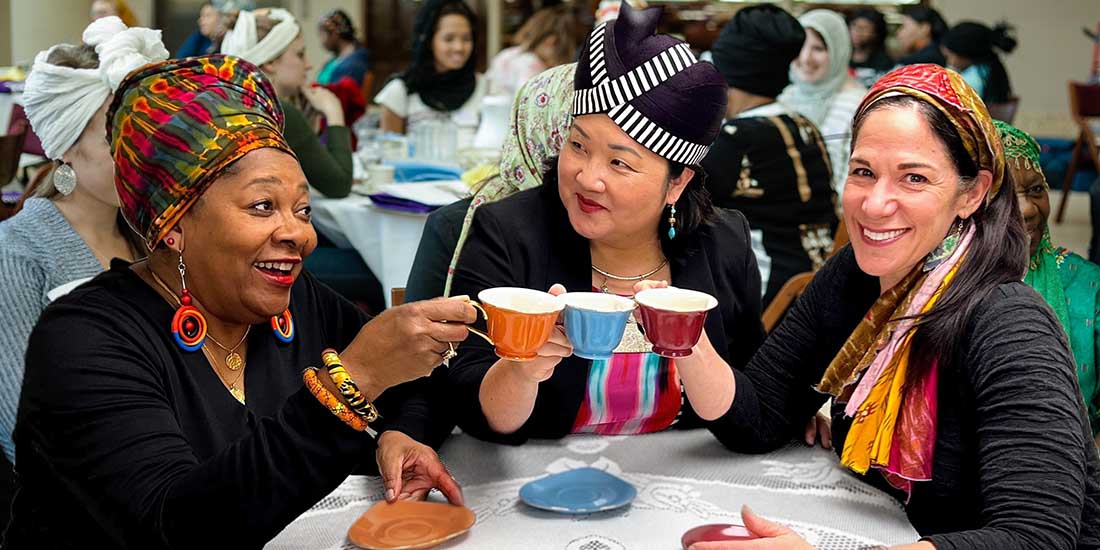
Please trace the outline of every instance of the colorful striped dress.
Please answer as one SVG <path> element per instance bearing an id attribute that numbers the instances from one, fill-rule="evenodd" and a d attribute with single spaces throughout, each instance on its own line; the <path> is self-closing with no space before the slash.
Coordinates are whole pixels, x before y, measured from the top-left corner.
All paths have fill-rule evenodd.
<path id="1" fill-rule="evenodd" d="M 572 433 L 592 433 L 604 435 L 619 435 L 649 433 L 664 430 L 675 424 L 680 414 L 684 397 L 674 360 L 652 353 L 650 344 L 643 335 L 632 318 L 628 323 L 623 340 L 611 359 L 591 361 L 585 395 L 573 425 Z"/>

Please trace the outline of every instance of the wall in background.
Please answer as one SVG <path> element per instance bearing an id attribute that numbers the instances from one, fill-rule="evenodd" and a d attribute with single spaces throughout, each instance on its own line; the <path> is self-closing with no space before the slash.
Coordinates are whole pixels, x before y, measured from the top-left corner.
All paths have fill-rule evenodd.
<path id="1" fill-rule="evenodd" d="M 9 37 L 0 48 L 0 65 L 31 63 L 36 53 L 58 43 L 79 43 L 83 30 L 90 21 L 90 9 L 92 0 L 0 0 L 0 7 L 6 14 L 0 16 L 0 37 Z M 128 4 L 141 25 L 150 25 L 153 20 L 153 0 L 128 0 Z"/>
<path id="2" fill-rule="evenodd" d="M 0 36 L 7 36 L 10 32 L 10 14 L 11 16 L 10 0 L 0 0 Z M 11 65 L 11 44 L 10 40 L 4 40 L 0 39 L 0 65 Z"/>
<path id="3" fill-rule="evenodd" d="M 1092 46 L 1080 29 L 1085 26 L 1094 28 L 1100 20 L 1100 3 L 1096 0 L 1064 0 L 1048 1 L 1026 0 L 935 0 L 933 4 L 951 24 L 967 20 L 978 21 L 991 26 L 1000 21 L 1006 21 L 1015 26 L 1018 45 L 1014 53 L 1002 56 L 1014 90 L 1021 100 L 1016 124 L 1035 135 L 1073 138 L 1077 130 L 1068 115 L 1067 80 L 1087 80 L 1092 58 Z"/>

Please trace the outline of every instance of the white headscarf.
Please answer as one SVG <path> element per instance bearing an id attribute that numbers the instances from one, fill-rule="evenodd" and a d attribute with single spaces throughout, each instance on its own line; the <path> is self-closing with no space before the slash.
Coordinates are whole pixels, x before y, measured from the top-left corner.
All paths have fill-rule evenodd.
<path id="1" fill-rule="evenodd" d="M 94 69 L 77 69 L 50 64 L 46 61 L 57 46 L 38 53 L 26 82 L 23 99 L 26 114 L 49 159 L 60 160 L 79 138 L 89 121 L 130 72 L 149 63 L 166 60 L 170 55 L 161 41 L 161 31 L 141 27 L 127 28 L 118 17 L 112 16 L 95 20 L 83 32 L 83 42 L 94 47 L 99 59 L 99 67 Z"/>
<path id="2" fill-rule="evenodd" d="M 790 70 L 791 83 L 777 99 L 785 105 L 802 114 L 817 126 L 822 125 L 828 113 L 833 98 L 844 86 L 849 79 L 848 70 L 851 57 L 851 42 L 849 30 L 844 18 L 834 11 L 821 9 L 807 11 L 798 19 L 805 29 L 812 29 L 820 35 L 828 51 L 829 66 L 825 75 L 820 81 L 811 83 L 802 80 L 793 65 Z"/>
<path id="3" fill-rule="evenodd" d="M 280 8 L 272 8 L 261 14 L 278 22 L 261 41 L 257 39 L 256 18 L 255 11 L 240 11 L 234 29 L 228 30 L 221 44 L 221 53 L 237 56 L 257 66 L 267 63 L 279 57 L 296 38 L 300 32 L 300 27 L 290 12 Z"/>

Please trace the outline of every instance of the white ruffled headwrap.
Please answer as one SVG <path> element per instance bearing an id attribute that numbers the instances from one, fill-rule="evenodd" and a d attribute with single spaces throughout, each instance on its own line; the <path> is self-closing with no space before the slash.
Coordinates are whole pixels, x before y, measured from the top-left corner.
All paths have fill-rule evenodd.
<path id="1" fill-rule="evenodd" d="M 259 67 L 279 57 L 300 33 L 300 27 L 291 13 L 282 8 L 272 8 L 262 14 L 268 18 L 278 22 L 261 41 L 257 39 L 257 34 L 255 13 L 250 11 L 240 11 L 235 26 L 225 34 L 221 47 L 221 53 L 239 57 Z"/>
<path id="2" fill-rule="evenodd" d="M 83 32 L 83 42 L 94 47 L 99 58 L 99 67 L 95 69 L 77 69 L 50 64 L 46 61 L 57 46 L 38 53 L 26 82 L 23 99 L 26 115 L 48 158 L 58 161 L 79 138 L 90 120 L 127 75 L 134 70 L 149 63 L 166 60 L 169 55 L 161 40 L 161 31 L 140 27 L 128 28 L 116 15 L 95 20 Z"/>

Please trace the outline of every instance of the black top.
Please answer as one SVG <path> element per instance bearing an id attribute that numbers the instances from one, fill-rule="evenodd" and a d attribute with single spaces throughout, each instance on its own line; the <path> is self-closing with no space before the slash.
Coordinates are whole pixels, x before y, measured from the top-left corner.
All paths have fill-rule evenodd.
<path id="1" fill-rule="evenodd" d="M 482 290 L 493 287 L 514 286 L 543 290 L 558 282 L 570 291 L 592 291 L 590 242 L 574 231 L 558 195 L 554 171 L 550 171 L 543 185 L 478 208 L 453 278 L 452 294 L 476 296 Z M 734 368 L 742 368 L 763 340 L 758 269 L 749 246 L 748 225 L 738 212 L 720 211 L 716 220 L 690 235 L 677 235 L 683 246 L 676 254 L 666 250 L 674 286 L 706 292 L 718 298 L 719 307 L 709 313 L 704 328 L 716 351 Z M 515 433 L 505 436 L 491 431 L 480 407 L 479 390 L 484 376 L 497 359 L 491 347 L 479 338 L 468 338 L 448 370 L 460 428 L 482 439 L 518 444 L 529 438 L 559 438 L 569 434 L 584 398 L 591 361 L 574 356 L 562 359 L 549 379 L 541 383 L 531 418 Z M 686 400 L 677 427 L 697 427 L 703 424 Z M 729 428 L 728 419 L 720 419 L 704 424 L 717 434 Z M 479 328 L 485 330 L 485 322 L 479 319 Z"/>
<path id="2" fill-rule="evenodd" d="M 767 305 L 786 281 L 794 275 L 820 268 L 831 249 L 833 232 L 837 224 L 831 167 L 824 142 L 817 128 L 803 116 L 788 112 L 776 103 L 753 111 L 772 114 L 731 119 L 726 121 L 717 139 L 702 164 L 708 175 L 707 186 L 716 205 L 744 212 L 751 228 L 762 232 L 763 248 L 770 260 L 758 257 L 765 290 L 763 302 Z"/>
<path id="3" fill-rule="evenodd" d="M 1059 322 L 1040 296 L 1022 282 L 1000 285 L 977 307 L 964 335 L 959 364 L 940 367 L 938 425 L 932 481 L 916 482 L 906 510 L 913 526 L 939 549 L 1060 550 L 1100 548 L 1100 458 L 1092 441 L 1072 357 Z M 730 450 L 765 453 L 784 444 L 791 429 L 804 423 L 826 399 L 813 389 L 828 365 L 878 296 L 879 280 L 860 271 L 849 246 L 828 262 L 743 372 L 736 372 L 736 396 L 730 413 L 735 419 L 719 437 Z M 839 408 L 834 413 L 834 441 L 843 443 L 851 423 Z M 861 478 L 884 489 L 889 487 L 876 470 Z"/>
<path id="4" fill-rule="evenodd" d="M 255 325 L 249 334 L 246 374 L 247 407 L 232 398 L 200 350 L 189 354 L 175 344 L 169 329 L 174 308 L 118 259 L 110 270 L 48 306 L 31 336 L 16 431 L 18 486 L 6 548 L 259 548 L 361 466 L 373 471 L 375 442 L 368 434 L 352 430 L 321 405 L 302 384 L 302 369 L 319 365 L 323 348 L 346 348 L 368 317 L 304 272 L 292 288 L 290 306 L 296 332 L 291 343 L 278 342 L 268 322 Z M 411 386 L 388 389 L 377 403 L 386 421 L 375 429 L 398 429 L 420 440 L 427 438 L 428 400 Z"/>
<path id="5" fill-rule="evenodd" d="M 927 63 L 931 63 L 946 67 L 947 63 L 938 43 L 932 43 L 918 51 L 903 57 L 897 60 L 897 64 L 900 66 Z"/>
<path id="6" fill-rule="evenodd" d="M 473 198 L 466 198 L 437 209 L 428 216 L 418 247 L 406 287 L 405 302 L 419 301 L 443 296 L 447 276 L 469 205 Z"/>

